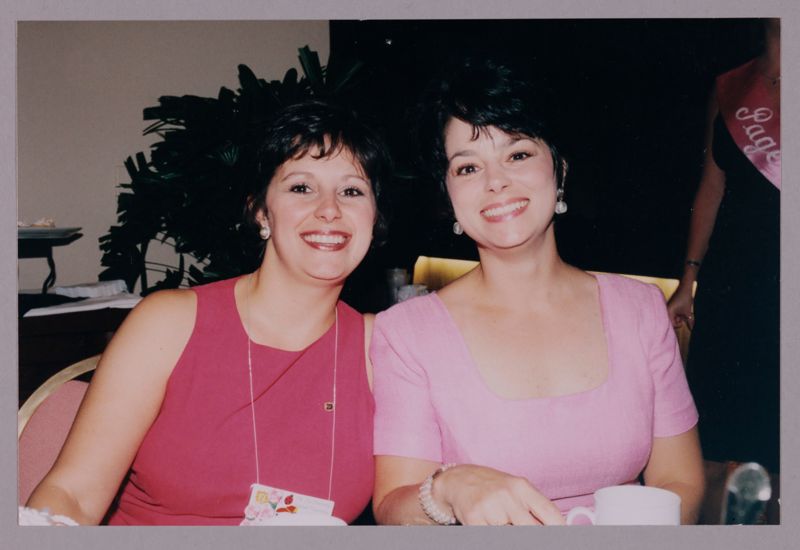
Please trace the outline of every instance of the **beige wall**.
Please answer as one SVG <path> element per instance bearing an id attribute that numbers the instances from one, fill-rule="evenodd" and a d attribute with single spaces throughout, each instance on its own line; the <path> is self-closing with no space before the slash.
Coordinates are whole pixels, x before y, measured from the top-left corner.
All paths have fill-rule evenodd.
<path id="1" fill-rule="evenodd" d="M 139 151 L 147 152 L 155 138 L 141 136 L 146 124 L 142 117 L 143 108 L 156 105 L 159 96 L 189 94 L 215 98 L 221 86 L 238 89 L 237 64 L 247 64 L 260 79 L 280 79 L 291 66 L 300 69 L 296 51 L 307 43 L 325 64 L 329 54 L 329 34 L 327 21 L 299 21 L 159 22 L 20 22 L 18 28 L 18 219 L 30 223 L 41 217 L 52 217 L 60 227 L 81 226 L 83 237 L 67 246 L 54 248 L 58 286 L 96 281 L 101 268 L 98 240 L 116 220 L 117 183 L 129 181 L 122 162 Z M 24 259 L 19 261 L 19 285 L 21 289 L 39 289 L 48 272 L 45 259 Z M 157 257 L 169 258 L 156 250 Z"/>

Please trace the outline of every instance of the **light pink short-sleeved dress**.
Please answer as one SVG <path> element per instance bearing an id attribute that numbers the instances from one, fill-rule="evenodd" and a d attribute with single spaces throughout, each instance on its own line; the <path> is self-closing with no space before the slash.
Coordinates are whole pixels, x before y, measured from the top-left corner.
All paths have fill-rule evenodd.
<path id="1" fill-rule="evenodd" d="M 661 292 L 655 287 L 619 275 L 597 275 L 609 366 L 608 377 L 601 385 L 589 390 L 557 397 L 508 400 L 493 394 L 478 371 L 463 338 L 440 298 L 435 293 L 399 304 L 376 316 L 371 346 L 376 404 L 374 454 L 410 457 L 438 462 L 483 465 L 526 478 L 564 512 L 577 505 L 593 505 L 592 493 L 602 487 L 635 482 L 648 461 L 654 438 L 678 435 L 692 428 L 699 419 L 686 381 L 678 347 Z"/>

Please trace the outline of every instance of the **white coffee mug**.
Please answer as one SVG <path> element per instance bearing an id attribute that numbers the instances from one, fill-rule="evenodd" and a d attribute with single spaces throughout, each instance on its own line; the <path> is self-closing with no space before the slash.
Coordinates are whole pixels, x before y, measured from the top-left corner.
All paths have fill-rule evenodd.
<path id="1" fill-rule="evenodd" d="M 573 508 L 567 515 L 566 522 L 570 526 L 579 516 L 586 516 L 593 525 L 680 525 L 680 508 L 681 500 L 678 495 L 665 489 L 636 485 L 623 485 L 602 488 L 594 493 L 594 510 L 581 506 Z"/>

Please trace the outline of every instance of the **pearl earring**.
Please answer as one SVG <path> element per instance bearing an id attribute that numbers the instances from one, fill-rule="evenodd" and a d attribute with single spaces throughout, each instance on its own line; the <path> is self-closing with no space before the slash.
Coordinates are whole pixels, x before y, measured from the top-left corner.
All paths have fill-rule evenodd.
<path id="1" fill-rule="evenodd" d="M 267 240 L 270 238 L 271 234 L 271 230 L 269 226 L 267 225 L 262 225 L 259 231 L 259 235 L 262 240 Z"/>
<path id="2" fill-rule="evenodd" d="M 459 235 L 463 234 L 463 229 L 458 221 L 454 221 L 452 228 L 454 234 Z"/>
<path id="3" fill-rule="evenodd" d="M 567 203 L 563 200 L 564 190 L 563 186 L 557 189 L 557 201 L 555 205 L 555 214 L 564 214 L 567 210 Z"/>

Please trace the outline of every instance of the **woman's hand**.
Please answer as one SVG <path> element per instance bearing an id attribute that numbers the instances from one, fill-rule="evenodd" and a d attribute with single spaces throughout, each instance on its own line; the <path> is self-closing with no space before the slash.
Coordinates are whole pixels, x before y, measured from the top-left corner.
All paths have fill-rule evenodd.
<path id="1" fill-rule="evenodd" d="M 553 503 L 530 484 L 527 479 L 510 475 L 491 468 L 472 465 L 458 465 L 447 470 L 436 477 L 432 491 L 434 500 L 443 510 L 452 509 L 454 515 L 463 525 L 553 525 L 564 524 L 564 520 L 559 510 Z"/>
<path id="2" fill-rule="evenodd" d="M 443 512 L 452 513 L 463 525 L 553 525 L 566 523 L 557 507 L 523 478 L 513 476 L 491 468 L 471 465 L 458 465 L 445 470 L 434 478 L 431 489 L 432 502 Z M 423 511 L 419 501 L 420 484 L 441 466 L 438 462 L 396 456 L 376 455 L 376 480 L 372 506 L 378 524 L 409 525 L 430 524 L 434 523 Z"/>
<path id="3" fill-rule="evenodd" d="M 673 327 L 678 328 L 685 323 L 691 331 L 694 327 L 694 323 L 692 285 L 681 282 L 667 303 L 667 310 Z"/>

